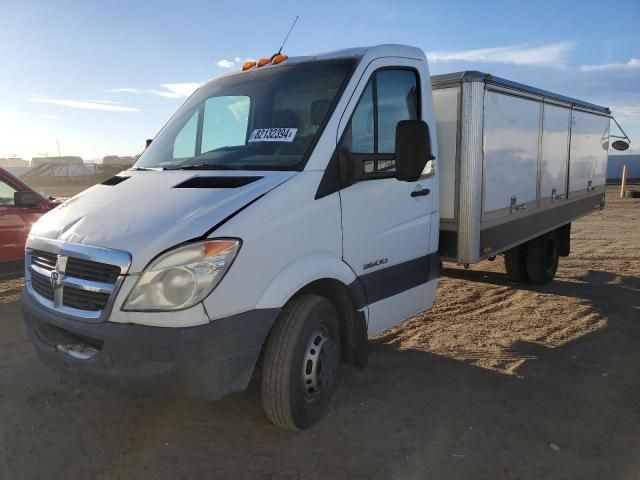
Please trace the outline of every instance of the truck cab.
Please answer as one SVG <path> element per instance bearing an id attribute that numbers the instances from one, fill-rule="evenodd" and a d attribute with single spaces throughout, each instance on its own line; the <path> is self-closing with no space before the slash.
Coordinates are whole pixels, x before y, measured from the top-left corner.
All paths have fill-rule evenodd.
<path id="1" fill-rule="evenodd" d="M 150 144 L 133 168 L 79 194 L 36 222 L 27 241 L 23 310 L 31 338 L 42 361 L 85 379 L 132 389 L 145 388 L 176 389 L 212 399 L 245 389 L 260 361 L 263 406 L 269 419 L 284 429 L 297 430 L 313 425 L 325 409 L 333 393 L 341 363 L 364 364 L 367 339 L 432 305 L 440 269 L 438 252 L 439 222 L 437 150 L 430 76 L 424 51 L 408 46 L 386 45 L 291 58 L 278 54 L 202 85 Z"/>
<path id="2" fill-rule="evenodd" d="M 5 169 L 0 168 L 0 275 L 21 271 L 23 263 L 26 240 L 32 225 L 45 213 L 55 207 L 54 203 L 36 192 Z"/>

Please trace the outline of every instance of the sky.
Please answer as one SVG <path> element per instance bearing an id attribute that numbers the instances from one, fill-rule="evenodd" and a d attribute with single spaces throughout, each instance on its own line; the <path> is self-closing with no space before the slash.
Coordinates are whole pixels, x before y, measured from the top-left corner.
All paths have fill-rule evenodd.
<path id="1" fill-rule="evenodd" d="M 328 0 L 308 2 L 281 0 L 277 2 L 249 1 L 134 1 L 0 0 L 3 22 L 0 31 L 0 157 L 16 156 L 28 159 L 34 156 L 63 154 L 99 160 L 107 154 L 132 155 L 140 153 L 147 138 L 152 138 L 199 84 L 215 76 L 239 68 L 245 59 L 269 56 L 278 49 L 295 15 L 301 16 L 284 50 L 290 56 L 352 47 L 389 43 L 409 44 L 425 50 L 433 74 L 465 70 L 477 70 L 609 107 L 632 140 L 632 149 L 640 150 L 640 0 L 619 0 L 612 11 L 601 1 L 462 1 L 450 2 L 423 0 L 414 1 Z"/>

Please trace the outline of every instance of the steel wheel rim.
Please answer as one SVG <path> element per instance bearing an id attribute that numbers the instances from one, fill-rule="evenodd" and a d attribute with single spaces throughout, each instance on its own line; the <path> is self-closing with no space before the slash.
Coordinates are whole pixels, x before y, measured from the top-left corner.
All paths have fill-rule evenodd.
<path id="1" fill-rule="evenodd" d="M 337 367 L 337 345 L 331 338 L 327 328 L 323 325 L 316 328 L 310 337 L 307 343 L 302 368 L 302 385 L 305 402 L 312 403 L 318 399 L 324 391 L 334 383 Z"/>

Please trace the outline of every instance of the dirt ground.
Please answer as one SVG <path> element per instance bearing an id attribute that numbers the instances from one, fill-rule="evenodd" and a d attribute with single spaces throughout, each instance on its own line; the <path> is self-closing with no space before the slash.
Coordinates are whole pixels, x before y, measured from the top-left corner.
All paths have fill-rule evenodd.
<path id="1" fill-rule="evenodd" d="M 640 479 L 640 200 L 617 199 L 615 189 L 609 189 L 606 209 L 573 224 L 571 256 L 562 259 L 556 280 L 551 285 L 538 288 L 510 284 L 505 278 L 502 260 L 482 263 L 467 271 L 450 265 L 440 282 L 435 307 L 372 342 L 366 370 L 348 369 L 327 416 L 313 429 L 297 434 L 285 433 L 269 424 L 262 412 L 255 381 L 247 392 L 212 403 L 135 395 L 88 385 L 76 385 L 39 364 L 28 340 L 16 300 L 23 282 L 19 279 L 0 283 L 0 479 L 198 479 L 202 478 L 325 479 Z"/>

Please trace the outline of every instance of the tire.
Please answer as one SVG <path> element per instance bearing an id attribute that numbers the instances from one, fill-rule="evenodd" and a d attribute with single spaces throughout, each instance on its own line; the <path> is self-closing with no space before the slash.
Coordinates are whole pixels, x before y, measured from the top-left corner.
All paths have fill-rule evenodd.
<path id="1" fill-rule="evenodd" d="M 269 420 L 282 429 L 293 431 L 303 430 L 314 424 L 324 412 L 335 391 L 340 363 L 340 330 L 337 312 L 332 303 L 320 296 L 305 294 L 294 298 L 284 307 L 267 340 L 263 358 L 261 391 L 263 408 Z"/>
<path id="2" fill-rule="evenodd" d="M 506 272 L 511 281 L 519 283 L 527 283 L 529 279 L 527 272 L 527 251 L 526 244 L 524 244 L 513 248 L 507 251 L 504 256 Z"/>
<path id="3" fill-rule="evenodd" d="M 553 232 L 532 240 L 528 243 L 526 261 L 527 273 L 530 283 L 535 284 L 542 285 L 550 283 L 555 276 L 559 261 L 559 254 L 558 243 Z"/>

